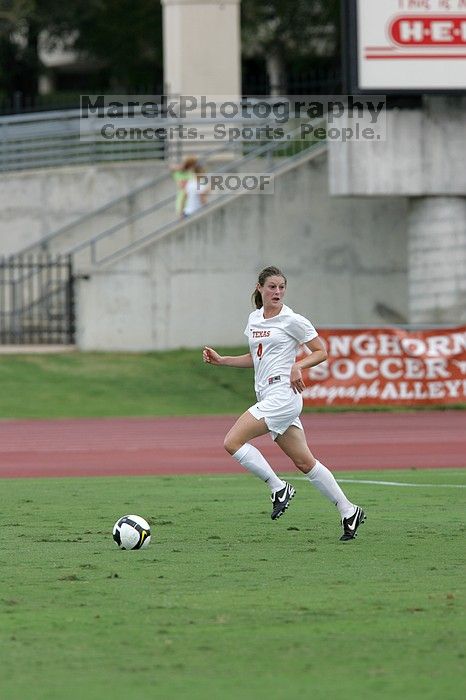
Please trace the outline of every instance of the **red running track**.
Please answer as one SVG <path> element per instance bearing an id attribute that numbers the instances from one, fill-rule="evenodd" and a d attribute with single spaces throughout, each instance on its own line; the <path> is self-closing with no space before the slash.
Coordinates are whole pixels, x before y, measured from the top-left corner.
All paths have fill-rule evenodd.
<path id="1" fill-rule="evenodd" d="M 223 437 L 234 421 L 234 417 L 204 416 L 206 417 L 45 420 L 26 420 L 0 421 L 0 477 L 29 477 L 228 473 L 241 471 L 240 466 L 222 449 Z M 429 411 L 416 413 L 372 413 L 306 414 L 302 416 L 311 450 L 329 467 L 336 470 L 466 467 L 466 411 Z M 255 442 L 278 471 L 294 471 L 295 466 L 266 435 Z"/>

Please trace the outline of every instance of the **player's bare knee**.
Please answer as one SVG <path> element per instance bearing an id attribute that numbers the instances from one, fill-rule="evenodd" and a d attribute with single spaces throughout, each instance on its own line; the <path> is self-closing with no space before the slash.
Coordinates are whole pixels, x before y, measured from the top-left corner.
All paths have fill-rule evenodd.
<path id="1" fill-rule="evenodd" d="M 236 451 L 241 448 L 241 443 L 236 439 L 234 439 L 234 437 L 227 434 L 224 440 L 224 449 L 231 455 L 235 454 Z"/>
<path id="2" fill-rule="evenodd" d="M 310 471 L 311 467 L 304 462 L 295 462 L 295 467 L 303 473 L 306 474 Z"/>
<path id="3" fill-rule="evenodd" d="M 312 456 L 311 458 L 301 459 L 297 459 L 293 460 L 295 465 L 299 470 L 305 474 L 308 474 L 315 465 L 316 461 Z"/>

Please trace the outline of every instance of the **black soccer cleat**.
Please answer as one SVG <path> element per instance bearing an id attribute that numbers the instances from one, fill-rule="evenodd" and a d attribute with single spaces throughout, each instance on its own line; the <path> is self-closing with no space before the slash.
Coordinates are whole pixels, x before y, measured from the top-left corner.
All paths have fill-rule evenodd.
<path id="1" fill-rule="evenodd" d="M 290 483 L 285 482 L 285 486 L 280 490 L 274 491 L 271 497 L 273 507 L 271 516 L 272 520 L 279 518 L 285 511 L 288 507 L 290 500 L 294 497 L 295 493 L 295 488 L 289 484 Z"/>
<path id="2" fill-rule="evenodd" d="M 356 536 L 359 525 L 365 521 L 366 517 L 364 512 L 358 505 L 354 514 L 349 518 L 344 518 L 341 520 L 344 532 L 342 536 L 340 537 L 340 541 L 346 541 L 354 539 Z"/>

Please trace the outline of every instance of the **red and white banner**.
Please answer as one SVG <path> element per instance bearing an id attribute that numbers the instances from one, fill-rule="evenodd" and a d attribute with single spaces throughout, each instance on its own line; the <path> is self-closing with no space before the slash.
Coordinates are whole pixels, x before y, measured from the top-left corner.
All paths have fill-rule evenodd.
<path id="1" fill-rule="evenodd" d="M 439 330 L 409 331 L 396 328 L 361 329 L 324 329 L 319 331 L 319 335 L 326 345 L 329 358 L 326 362 L 303 373 L 306 387 L 303 393 L 304 404 L 308 406 L 407 405 L 451 404 L 466 403 L 466 326 Z"/>
<path id="2" fill-rule="evenodd" d="M 356 0 L 359 85 L 361 89 L 379 92 L 386 90 L 444 90 L 448 89 L 461 90 L 466 89 L 466 0 Z"/>

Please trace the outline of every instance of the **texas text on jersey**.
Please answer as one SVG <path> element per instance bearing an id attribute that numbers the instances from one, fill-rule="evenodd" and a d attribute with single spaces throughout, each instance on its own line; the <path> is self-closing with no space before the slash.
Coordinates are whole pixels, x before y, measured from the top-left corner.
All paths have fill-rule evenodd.
<path id="1" fill-rule="evenodd" d="M 251 313 L 245 330 L 254 364 L 255 378 L 255 390 L 257 395 L 263 397 L 265 392 L 283 384 L 289 384 L 291 368 L 295 360 L 299 345 L 310 341 L 318 335 L 314 327 L 310 321 L 287 306 L 284 304 L 279 314 L 271 318 L 265 319 L 263 313 L 263 308 L 258 309 Z"/>

